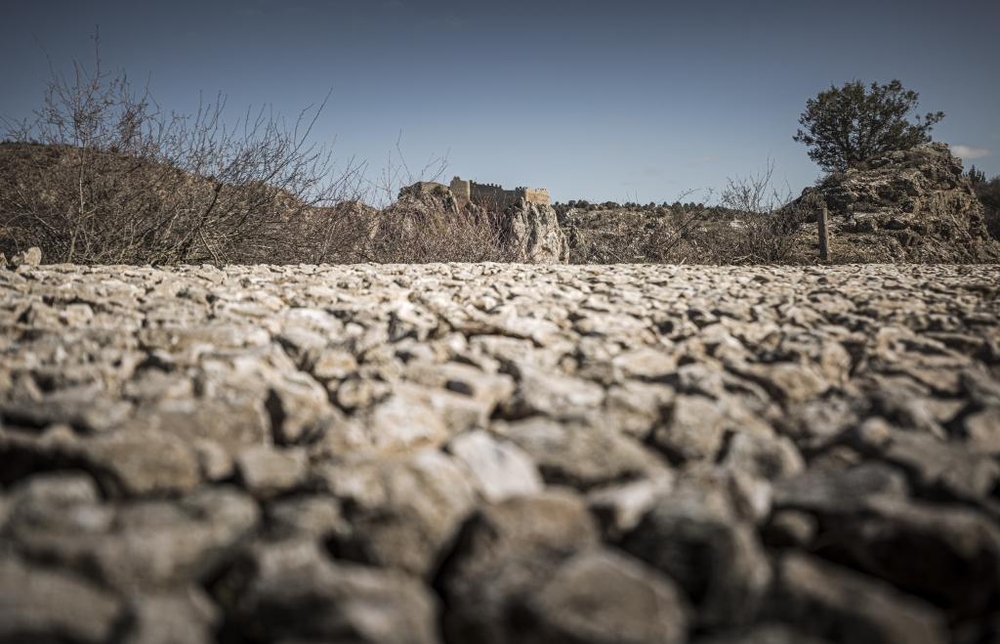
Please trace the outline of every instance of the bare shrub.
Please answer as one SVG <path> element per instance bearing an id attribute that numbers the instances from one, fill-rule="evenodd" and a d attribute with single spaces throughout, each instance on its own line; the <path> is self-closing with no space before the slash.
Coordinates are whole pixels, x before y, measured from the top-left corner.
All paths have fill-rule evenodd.
<path id="1" fill-rule="evenodd" d="M 571 248 L 571 260 L 575 263 L 625 263 L 638 262 L 684 264 L 744 264 L 783 263 L 808 261 L 804 252 L 807 223 L 815 220 L 815 204 L 790 203 L 791 189 L 780 191 L 773 186 L 773 163 L 769 161 L 761 173 L 729 180 L 716 206 L 676 202 L 671 207 L 614 209 L 591 213 L 581 209 L 578 201 L 573 208 L 564 209 L 561 219 L 566 225 Z"/>
<path id="2" fill-rule="evenodd" d="M 497 206 L 469 204 L 460 209 L 449 189 L 441 185 L 428 191 L 418 186 L 402 188 L 396 201 L 386 208 L 369 216 L 363 224 L 366 235 L 361 252 L 362 261 L 388 263 L 515 261 L 515 254 L 503 234 L 502 222 L 507 213 Z"/>
<path id="3" fill-rule="evenodd" d="M 385 163 L 375 181 L 368 184 L 367 193 L 371 202 L 380 208 L 387 208 L 398 199 L 406 188 L 420 182 L 437 182 L 443 177 L 448 165 L 447 156 L 430 155 L 423 166 L 413 166 L 417 170 L 413 170 L 404 153 L 402 144 L 403 132 L 399 131 L 393 150 L 389 152 Z"/>
<path id="4" fill-rule="evenodd" d="M 783 263 L 788 261 L 802 233 L 803 225 L 815 214 L 810 207 L 791 205 L 791 189 L 780 191 L 773 185 L 774 163 L 769 160 L 762 172 L 742 178 L 730 178 L 720 197 L 720 205 L 732 214 L 732 218 L 727 227 L 720 227 L 710 248 L 717 263 L 738 264 Z"/>
<path id="5" fill-rule="evenodd" d="M 575 202 L 572 207 L 564 208 L 559 221 L 566 231 L 570 246 L 570 262 L 584 264 L 637 263 L 690 263 L 698 257 L 692 242 L 711 215 L 712 209 L 700 204 L 682 204 L 678 201 L 671 207 L 653 208 L 634 207 L 624 210 L 615 204 L 605 204 L 593 213 L 588 202 Z"/>
<path id="6" fill-rule="evenodd" d="M 570 248 L 570 262 L 578 264 L 601 264 L 638 263 L 646 261 L 650 243 L 653 233 L 652 228 L 662 226 L 661 222 L 646 219 L 642 214 L 634 213 L 607 211 L 589 212 L 585 210 L 574 211 L 563 217 L 561 224 L 566 233 Z"/>
<path id="7" fill-rule="evenodd" d="M 703 263 L 703 259 L 695 241 L 701 232 L 706 230 L 706 223 L 711 217 L 712 209 L 701 205 L 690 204 L 690 207 L 680 210 L 675 217 L 670 220 L 670 225 L 654 227 L 650 242 L 650 260 L 661 263 Z M 710 190 L 707 197 L 711 198 L 712 193 Z"/>
<path id="8" fill-rule="evenodd" d="M 287 254 L 288 261 L 282 261 L 277 263 L 340 264 L 365 262 L 364 246 L 368 242 L 369 228 L 378 210 L 358 199 L 342 200 L 333 206 L 312 208 L 304 213 L 284 238 L 294 238 L 297 242 L 294 248 L 290 248 Z"/>
<path id="9" fill-rule="evenodd" d="M 361 168 L 351 161 L 338 170 L 328 147 L 308 143 L 314 125 L 325 104 L 303 111 L 291 127 L 267 110 L 246 113 L 233 126 L 224 125 L 225 97 L 201 105 L 194 115 L 164 114 L 146 88 L 136 91 L 123 71 L 115 75 L 102 70 L 97 37 L 93 69 L 74 63 L 71 77 L 53 73 L 34 119 L 19 123 L 6 122 L 6 142 L 0 149 L 0 228 L 13 248 L 38 244 L 49 261 L 85 263 L 237 263 L 302 261 L 301 239 L 323 239 L 329 248 L 332 218 L 317 216 L 314 207 L 329 206 L 359 193 Z"/>

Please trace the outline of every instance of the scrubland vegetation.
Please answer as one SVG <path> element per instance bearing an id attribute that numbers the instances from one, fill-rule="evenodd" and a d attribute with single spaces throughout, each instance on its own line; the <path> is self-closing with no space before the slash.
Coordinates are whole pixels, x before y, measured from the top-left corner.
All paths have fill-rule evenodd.
<path id="1" fill-rule="evenodd" d="M 13 253 L 38 245 L 47 261 L 90 264 L 319 263 L 466 261 L 526 261 L 509 231 L 510 209 L 457 208 L 449 198 L 402 198 L 382 209 L 366 204 L 391 200 L 407 183 L 443 174 L 444 163 L 413 174 L 404 162 L 385 169 L 375 186 L 364 163 L 354 160 L 336 161 L 331 147 L 312 142 L 312 129 L 325 104 L 309 107 L 290 123 L 266 110 L 248 111 L 230 124 L 225 97 L 204 103 L 192 116 L 163 112 L 147 88 L 136 88 L 124 73 L 112 74 L 101 68 L 99 54 L 90 68 L 75 63 L 71 76 L 53 76 L 32 119 L 7 122 L 0 148 L 0 252 Z M 711 203 L 654 204 L 572 201 L 555 205 L 550 227 L 567 239 L 572 263 L 612 263 L 633 262 L 737 264 L 816 262 L 815 216 L 823 204 L 818 195 L 799 200 L 772 184 L 774 166 L 769 161 L 760 173 L 731 179 Z M 905 117 L 916 105 L 917 95 L 896 82 L 868 89 L 856 82 L 824 92 L 808 102 L 795 138 L 809 145 L 811 157 L 835 174 L 864 167 L 874 155 L 927 142 L 931 126 L 944 116 L 935 112 L 912 124 Z M 986 224 L 994 239 L 1000 236 L 1000 177 L 988 181 L 979 173 L 970 171 L 969 178 L 986 210 Z M 864 257 L 877 261 L 894 261 L 891 250 Z M 843 131 L 843 114 L 853 115 L 853 131 Z"/>

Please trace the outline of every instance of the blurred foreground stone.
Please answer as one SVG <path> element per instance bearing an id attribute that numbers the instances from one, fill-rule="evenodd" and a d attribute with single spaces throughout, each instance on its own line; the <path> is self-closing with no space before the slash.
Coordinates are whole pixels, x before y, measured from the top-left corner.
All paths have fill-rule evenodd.
<path id="1" fill-rule="evenodd" d="M 0 642 L 362 642 L 783 643 L 974 644 L 1000 638 L 1000 269 L 995 266 L 846 266 L 822 268 L 619 266 L 431 265 L 182 268 L 43 266 L 24 260 L 0 279 Z"/>

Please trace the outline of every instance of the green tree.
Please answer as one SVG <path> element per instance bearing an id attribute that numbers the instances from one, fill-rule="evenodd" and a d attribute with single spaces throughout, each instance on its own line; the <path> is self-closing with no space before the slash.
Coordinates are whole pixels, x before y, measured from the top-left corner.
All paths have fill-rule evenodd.
<path id="1" fill-rule="evenodd" d="M 985 182 L 986 180 L 985 173 L 978 169 L 973 164 L 969 169 L 966 174 L 970 181 L 973 185 L 977 185 Z"/>
<path id="2" fill-rule="evenodd" d="M 944 117 L 944 112 L 928 113 L 922 117 L 917 115 L 912 123 L 907 116 L 917 107 L 919 95 L 911 90 L 906 90 L 897 79 L 885 84 L 872 83 L 868 88 L 860 81 L 849 82 L 838 88 L 833 86 L 807 101 L 805 111 L 800 115 L 799 122 L 802 127 L 792 138 L 807 145 L 809 157 L 827 171 L 842 171 L 859 165 L 872 158 L 888 151 L 908 149 L 931 140 L 929 133 L 934 125 Z"/>

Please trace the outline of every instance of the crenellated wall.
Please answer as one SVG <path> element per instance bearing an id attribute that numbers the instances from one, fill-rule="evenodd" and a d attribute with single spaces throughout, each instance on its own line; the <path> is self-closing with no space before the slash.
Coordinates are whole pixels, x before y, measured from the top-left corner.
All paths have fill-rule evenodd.
<path id="1" fill-rule="evenodd" d="M 551 203 L 548 189 L 543 189 L 519 187 L 509 191 L 497 184 L 481 184 L 456 177 L 451 181 L 450 188 L 461 208 L 471 202 L 481 206 L 501 208 L 516 204 L 521 200 L 541 205 L 547 205 Z"/>

